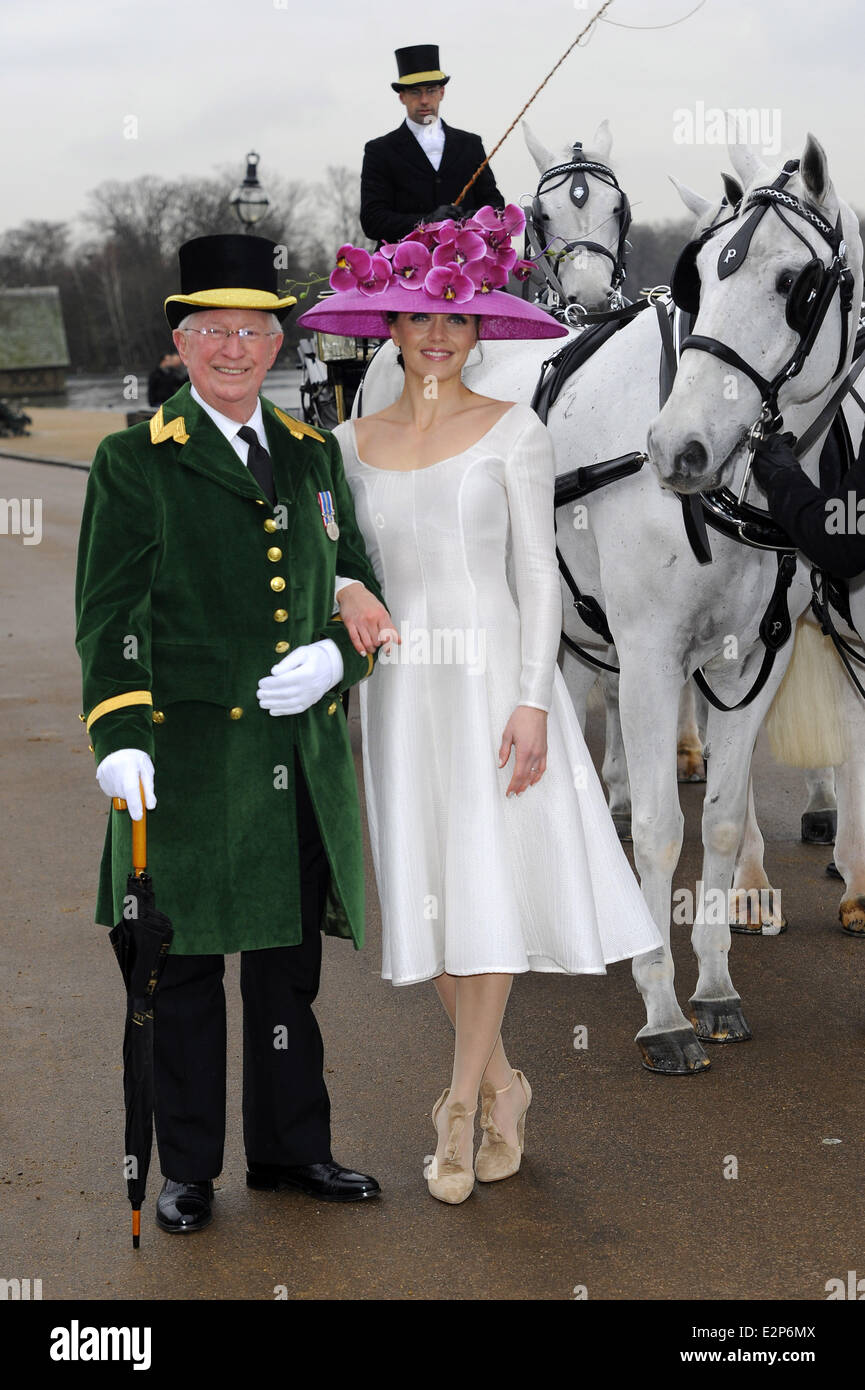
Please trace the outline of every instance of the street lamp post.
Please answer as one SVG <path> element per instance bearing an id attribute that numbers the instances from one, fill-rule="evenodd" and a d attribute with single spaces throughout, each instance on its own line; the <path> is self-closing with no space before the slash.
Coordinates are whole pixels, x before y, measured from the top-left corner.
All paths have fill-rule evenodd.
<path id="1" fill-rule="evenodd" d="M 229 201 L 236 213 L 246 233 L 250 233 L 256 223 L 264 217 L 269 205 L 269 200 L 257 177 L 257 167 L 260 156 L 255 152 L 249 152 L 246 157 L 247 161 L 246 177 L 231 195 Z"/>

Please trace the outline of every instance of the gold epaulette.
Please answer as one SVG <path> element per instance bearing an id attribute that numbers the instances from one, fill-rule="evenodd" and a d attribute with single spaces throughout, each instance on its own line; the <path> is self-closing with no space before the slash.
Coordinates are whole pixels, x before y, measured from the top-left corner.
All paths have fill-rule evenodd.
<path id="1" fill-rule="evenodd" d="M 313 428 L 305 423 L 297 420 L 277 407 L 274 407 L 275 413 L 279 419 L 289 430 L 294 437 L 299 439 L 306 435 L 311 437 L 322 443 L 326 442 L 323 436 Z"/>
<path id="2" fill-rule="evenodd" d="M 106 699 L 95 706 L 86 720 L 86 728 L 88 732 L 94 722 L 104 715 L 129 706 L 140 705 L 153 705 L 152 692 L 144 690 L 128 692 Z"/>
<path id="3" fill-rule="evenodd" d="M 161 405 L 155 415 L 151 417 L 149 424 L 151 443 L 157 445 L 169 439 L 175 439 L 178 444 L 182 445 L 186 443 L 190 437 L 185 428 L 185 422 L 182 416 L 175 418 L 166 424 L 164 420 L 163 408 Z"/>

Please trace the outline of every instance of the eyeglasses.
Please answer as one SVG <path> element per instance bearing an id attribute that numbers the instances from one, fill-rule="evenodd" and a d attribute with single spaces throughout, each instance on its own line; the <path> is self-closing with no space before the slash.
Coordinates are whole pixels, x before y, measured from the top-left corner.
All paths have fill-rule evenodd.
<path id="1" fill-rule="evenodd" d="M 404 88 L 403 91 L 409 93 L 429 97 L 437 93 L 441 88 L 441 84 L 435 84 L 433 85 L 423 85 Z"/>
<path id="2" fill-rule="evenodd" d="M 271 331 L 266 332 L 249 328 L 229 329 L 220 326 L 200 327 L 188 327 L 182 331 L 189 333 L 196 333 L 212 341 L 226 341 L 235 334 L 239 339 L 250 342 L 255 342 L 261 339 L 272 336 L 280 336 L 277 332 Z"/>

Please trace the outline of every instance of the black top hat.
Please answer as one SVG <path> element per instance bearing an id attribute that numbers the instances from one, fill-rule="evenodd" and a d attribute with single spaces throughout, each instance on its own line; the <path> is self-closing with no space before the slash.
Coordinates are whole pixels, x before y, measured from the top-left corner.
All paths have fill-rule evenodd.
<path id="1" fill-rule="evenodd" d="M 402 48 L 395 51 L 400 81 L 391 83 L 393 91 L 400 92 L 409 87 L 421 84 L 445 85 L 450 79 L 439 67 L 439 50 L 438 45 L 427 44 Z"/>
<path id="2" fill-rule="evenodd" d="M 173 330 L 190 311 L 226 308 L 273 312 L 281 322 L 297 301 L 293 296 L 279 296 L 277 287 L 276 244 L 267 239 L 246 234 L 220 234 L 195 238 L 181 246 L 179 253 L 181 293 L 169 296 L 164 303 L 165 314 Z"/>

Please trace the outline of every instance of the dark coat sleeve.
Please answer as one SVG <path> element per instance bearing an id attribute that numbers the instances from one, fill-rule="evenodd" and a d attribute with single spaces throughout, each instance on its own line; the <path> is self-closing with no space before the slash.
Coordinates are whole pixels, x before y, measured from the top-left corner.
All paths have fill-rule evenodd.
<path id="1" fill-rule="evenodd" d="M 825 491 L 812 483 L 789 451 L 789 459 L 783 463 L 762 463 L 754 469 L 767 492 L 768 507 L 772 516 L 786 531 L 811 562 L 838 578 L 852 578 L 865 571 L 865 435 L 857 461 L 841 480 L 837 492 Z M 862 504 L 861 520 L 856 506 L 861 500 Z"/>
<path id="2" fill-rule="evenodd" d="M 467 194 L 463 205 L 467 211 L 475 211 L 482 207 L 489 205 L 499 208 L 504 207 L 505 201 L 497 187 L 491 166 L 487 163 Z M 475 168 L 479 167 L 486 158 L 483 144 L 479 137 L 475 137 L 476 141 Z"/>
<path id="3" fill-rule="evenodd" d="M 368 237 L 378 242 L 393 242 L 399 240 L 413 230 L 431 209 L 419 208 L 415 211 L 400 212 L 394 209 L 397 201 L 395 187 L 389 168 L 389 162 L 380 141 L 375 139 L 365 146 L 361 175 L 360 219 L 363 230 Z"/>
<path id="4" fill-rule="evenodd" d="M 97 764 L 106 756 L 122 748 L 137 748 L 154 757 L 152 715 L 151 620 L 150 597 L 160 553 L 157 512 L 145 469 L 120 433 L 108 437 L 99 447 L 88 477 L 78 551 L 76 586 L 76 645 L 83 668 L 83 711 L 87 722 L 105 701 L 116 701 L 119 706 L 98 716 L 89 729 Z"/>

